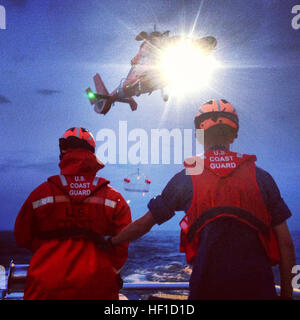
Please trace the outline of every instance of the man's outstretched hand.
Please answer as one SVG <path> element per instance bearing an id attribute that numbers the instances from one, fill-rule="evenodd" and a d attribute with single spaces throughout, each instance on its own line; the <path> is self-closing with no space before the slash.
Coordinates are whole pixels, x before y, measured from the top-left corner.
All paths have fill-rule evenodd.
<path id="1" fill-rule="evenodd" d="M 96 246 L 99 248 L 103 250 L 108 250 L 113 248 L 113 245 L 111 239 L 113 237 L 109 236 L 101 236 L 103 235 L 99 236 L 96 242 Z"/>

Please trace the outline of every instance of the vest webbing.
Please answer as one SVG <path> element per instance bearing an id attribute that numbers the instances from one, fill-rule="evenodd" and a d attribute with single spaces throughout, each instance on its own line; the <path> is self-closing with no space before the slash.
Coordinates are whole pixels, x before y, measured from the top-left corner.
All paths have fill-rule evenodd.
<path id="1" fill-rule="evenodd" d="M 82 238 L 93 241 L 96 244 L 100 244 L 104 242 L 103 235 L 89 229 L 83 228 L 59 228 L 59 229 L 47 231 L 43 231 L 39 232 L 38 237 L 41 240 L 64 240 L 76 238 Z"/>
<path id="2" fill-rule="evenodd" d="M 190 227 L 187 234 L 187 238 L 189 242 L 192 242 L 198 230 L 202 228 L 207 223 L 211 220 L 214 220 L 219 217 L 225 216 L 231 216 L 240 220 L 244 220 L 251 226 L 255 229 L 262 233 L 267 237 L 269 233 L 269 228 L 261 221 L 257 218 L 250 212 L 241 208 L 236 207 L 224 206 L 212 208 L 203 212 L 194 222 Z"/>

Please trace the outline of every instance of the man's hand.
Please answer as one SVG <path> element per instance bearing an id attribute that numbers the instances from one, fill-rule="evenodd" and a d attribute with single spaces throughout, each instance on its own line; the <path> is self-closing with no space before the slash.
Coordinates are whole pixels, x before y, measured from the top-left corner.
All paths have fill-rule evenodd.
<path id="1" fill-rule="evenodd" d="M 150 211 L 148 211 L 145 215 L 140 218 L 136 220 L 130 224 L 116 236 L 112 237 L 111 241 L 112 245 L 117 245 L 128 242 L 134 241 L 136 240 L 151 230 L 152 226 L 156 223 Z"/>
<path id="2" fill-rule="evenodd" d="M 110 236 L 99 236 L 99 237 L 96 242 L 96 246 L 101 249 L 104 250 L 108 250 L 112 248 L 113 248 L 112 241 L 111 242 L 112 237 Z"/>

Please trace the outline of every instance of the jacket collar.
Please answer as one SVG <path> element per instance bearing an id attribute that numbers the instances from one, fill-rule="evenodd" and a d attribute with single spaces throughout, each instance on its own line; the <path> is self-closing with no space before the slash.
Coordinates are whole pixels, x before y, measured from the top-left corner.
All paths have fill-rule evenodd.
<path id="1" fill-rule="evenodd" d="M 65 153 L 62 159 L 59 164 L 61 171 L 61 175 L 96 175 L 97 171 L 98 171 L 104 167 L 104 165 L 95 155 L 95 154 L 88 150 L 82 149 L 71 149 L 66 153 Z"/>
<path id="2" fill-rule="evenodd" d="M 221 146 L 214 146 L 209 148 L 206 152 L 214 151 L 219 150 L 228 151 L 230 150 L 225 147 L 225 146 L 219 145 Z"/>

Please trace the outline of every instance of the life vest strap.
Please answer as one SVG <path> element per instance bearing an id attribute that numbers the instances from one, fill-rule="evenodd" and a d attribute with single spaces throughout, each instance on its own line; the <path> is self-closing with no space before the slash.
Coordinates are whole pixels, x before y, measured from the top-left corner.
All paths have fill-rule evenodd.
<path id="1" fill-rule="evenodd" d="M 224 206 L 212 208 L 203 212 L 195 221 L 189 228 L 187 234 L 187 238 L 188 242 L 192 242 L 198 230 L 203 228 L 209 221 L 213 221 L 217 218 L 228 215 L 239 220 L 242 220 L 249 225 L 260 232 L 268 237 L 269 233 L 269 227 L 256 217 L 250 212 L 241 208 L 236 207 Z"/>
<path id="2" fill-rule="evenodd" d="M 40 231 L 37 237 L 41 240 L 64 240 L 77 238 L 81 238 L 93 241 L 94 243 L 99 245 L 100 244 L 104 243 L 104 235 L 98 233 L 89 229 L 85 228 L 58 228 L 60 229 L 45 231 Z"/>

